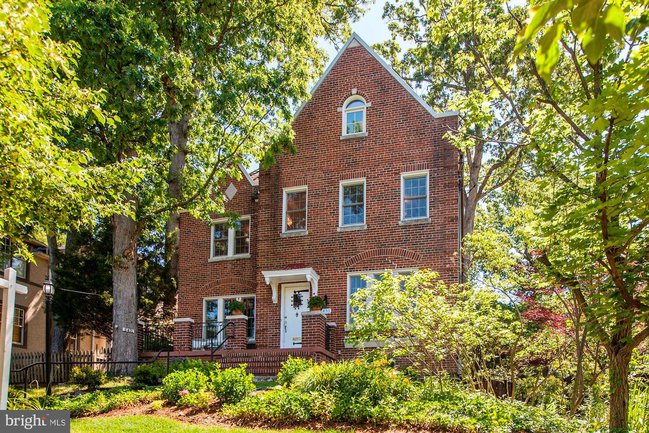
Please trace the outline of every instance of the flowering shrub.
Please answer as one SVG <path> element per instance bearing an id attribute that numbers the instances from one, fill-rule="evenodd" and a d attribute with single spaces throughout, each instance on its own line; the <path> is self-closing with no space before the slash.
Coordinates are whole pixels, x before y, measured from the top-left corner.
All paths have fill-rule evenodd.
<path id="1" fill-rule="evenodd" d="M 180 399 L 185 397 L 185 401 L 191 399 L 190 394 L 202 393 L 207 390 L 208 377 L 201 371 L 194 369 L 188 369 L 190 370 L 178 371 L 169 374 L 163 381 L 163 386 L 162 395 L 164 399 L 173 404 L 177 404 Z"/>
<path id="2" fill-rule="evenodd" d="M 219 401 L 223 403 L 234 403 L 240 401 L 249 395 L 255 388 L 253 381 L 253 375 L 246 372 L 246 365 L 242 363 L 239 367 L 216 371 L 211 373 L 211 387 Z"/>
<path id="3" fill-rule="evenodd" d="M 185 407 L 201 409 L 206 410 L 209 406 L 211 396 L 208 392 L 204 391 L 197 392 L 193 393 L 190 393 L 186 390 L 182 390 L 184 391 L 179 392 L 180 397 L 177 402 L 176 405 L 180 407 Z"/>
<path id="4" fill-rule="evenodd" d="M 277 377 L 277 382 L 281 385 L 285 386 L 290 384 L 293 380 L 297 374 L 309 369 L 315 365 L 314 361 L 310 359 L 300 358 L 289 356 L 287 360 L 283 363 Z"/>

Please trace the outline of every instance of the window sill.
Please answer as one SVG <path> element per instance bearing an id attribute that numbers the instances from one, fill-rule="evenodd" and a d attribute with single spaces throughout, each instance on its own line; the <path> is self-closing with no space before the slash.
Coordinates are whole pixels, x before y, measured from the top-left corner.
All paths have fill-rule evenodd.
<path id="1" fill-rule="evenodd" d="M 366 132 L 362 132 L 360 133 L 348 134 L 342 135 L 340 136 L 340 140 L 352 139 L 357 138 L 363 138 L 368 136 L 368 133 Z"/>
<path id="2" fill-rule="evenodd" d="M 308 230 L 297 230 L 293 231 L 282 232 L 279 236 L 283 238 L 292 237 L 304 236 L 308 235 Z"/>
<path id="3" fill-rule="evenodd" d="M 366 230 L 368 225 L 364 224 L 357 224 L 355 225 L 338 226 L 337 231 L 340 232 L 355 231 L 362 230 Z"/>
<path id="4" fill-rule="evenodd" d="M 252 256 L 248 253 L 249 254 L 241 254 L 230 256 L 224 256 L 212 257 L 208 259 L 208 262 L 216 262 L 234 260 L 242 259 L 246 259 L 251 257 Z"/>
<path id="5" fill-rule="evenodd" d="M 399 225 L 404 226 L 410 225 L 427 224 L 431 222 L 431 218 L 416 218 L 418 219 L 413 219 L 403 220 L 399 221 Z"/>
<path id="6" fill-rule="evenodd" d="M 353 344 L 346 338 L 344 342 L 344 347 L 350 349 L 354 349 L 377 348 L 384 347 L 385 343 L 384 342 L 374 341 L 369 341 L 358 344 Z"/>

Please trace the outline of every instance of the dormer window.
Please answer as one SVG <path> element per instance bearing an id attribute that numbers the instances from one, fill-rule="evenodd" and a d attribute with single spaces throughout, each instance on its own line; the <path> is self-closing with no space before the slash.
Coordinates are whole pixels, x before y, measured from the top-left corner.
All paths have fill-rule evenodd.
<path id="1" fill-rule="evenodd" d="M 366 132 L 366 109 L 368 105 L 362 97 L 354 95 L 346 100 L 343 105 L 342 114 L 343 112 L 342 123 L 342 136 L 349 136 L 364 135 Z"/>

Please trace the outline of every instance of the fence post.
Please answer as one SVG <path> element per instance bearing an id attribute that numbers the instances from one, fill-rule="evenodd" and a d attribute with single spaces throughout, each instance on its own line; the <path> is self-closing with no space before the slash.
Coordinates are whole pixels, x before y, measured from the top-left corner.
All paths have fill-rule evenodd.
<path id="1" fill-rule="evenodd" d="M 137 338 L 138 352 L 142 352 L 144 349 L 144 340 L 145 328 L 145 324 L 143 321 L 139 320 L 137 322 Z"/>

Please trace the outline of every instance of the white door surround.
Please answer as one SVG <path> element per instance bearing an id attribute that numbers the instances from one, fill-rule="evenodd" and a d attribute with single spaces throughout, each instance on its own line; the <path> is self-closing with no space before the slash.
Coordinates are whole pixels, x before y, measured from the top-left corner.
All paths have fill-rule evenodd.
<path id="1" fill-rule="evenodd" d="M 302 344 L 302 312 L 308 311 L 308 302 L 310 298 L 310 285 L 307 281 L 299 283 L 283 284 L 281 292 L 280 334 L 280 348 L 301 348 Z"/>

